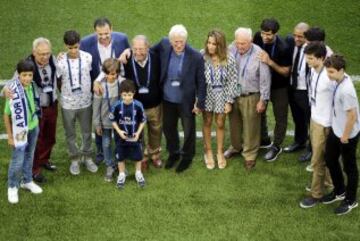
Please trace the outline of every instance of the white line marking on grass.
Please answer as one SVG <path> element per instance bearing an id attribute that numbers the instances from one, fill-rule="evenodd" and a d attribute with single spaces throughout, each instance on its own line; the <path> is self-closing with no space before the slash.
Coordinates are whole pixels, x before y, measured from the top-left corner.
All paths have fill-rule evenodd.
<path id="1" fill-rule="evenodd" d="M 8 139 L 8 138 L 7 134 L 0 134 L 0 140 L 4 140 Z M 196 137 L 199 138 L 203 138 L 202 132 L 201 131 L 197 131 L 196 133 Z M 288 130 L 290 131 L 287 131 L 286 135 L 289 136 L 294 136 L 294 131 L 292 130 Z M 184 132 L 180 131 L 182 132 L 179 132 L 179 135 L 182 139 L 184 136 Z M 214 137 L 216 137 L 216 132 L 212 131 L 214 132 L 211 132 L 211 136 Z M 269 134 L 271 136 L 273 135 L 273 131 L 270 131 Z M 95 135 L 93 132 L 92 137 L 94 139 L 95 139 Z"/>

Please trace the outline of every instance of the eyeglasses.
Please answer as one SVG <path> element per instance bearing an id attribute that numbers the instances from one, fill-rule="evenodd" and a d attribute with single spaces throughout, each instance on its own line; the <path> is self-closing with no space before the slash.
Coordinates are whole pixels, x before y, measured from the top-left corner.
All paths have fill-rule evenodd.
<path id="1" fill-rule="evenodd" d="M 50 81 L 49 80 L 49 77 L 47 72 L 46 69 L 42 69 L 42 73 L 44 77 L 43 81 L 46 82 Z"/>

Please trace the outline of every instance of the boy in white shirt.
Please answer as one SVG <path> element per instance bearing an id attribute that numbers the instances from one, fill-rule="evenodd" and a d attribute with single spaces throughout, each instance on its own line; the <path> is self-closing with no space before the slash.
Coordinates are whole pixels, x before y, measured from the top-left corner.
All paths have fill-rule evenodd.
<path id="1" fill-rule="evenodd" d="M 335 214 L 340 215 L 346 214 L 359 205 L 356 199 L 356 195 L 358 184 L 358 170 L 356 158 L 356 152 L 360 128 L 359 103 L 355 89 L 351 79 L 345 72 L 346 63 L 343 57 L 338 55 L 333 55 L 324 62 L 327 72 L 330 79 L 336 81 L 336 87 L 333 94 L 332 107 L 332 116 L 331 129 L 326 144 L 326 150 L 325 159 L 331 175 L 334 185 L 334 191 L 323 198 L 323 203 L 327 204 L 344 199 L 341 203 L 335 210 Z M 344 184 L 343 169 L 347 178 L 347 185 Z M 339 162 L 340 154 L 342 159 L 343 171 Z"/>
<path id="2" fill-rule="evenodd" d="M 84 162 L 85 165 L 90 172 L 96 172 L 98 168 L 93 162 L 91 157 L 92 153 L 91 145 L 92 119 L 92 104 L 91 81 L 90 75 L 92 59 L 91 55 L 83 51 L 79 50 L 80 44 L 80 35 L 75 31 L 71 30 L 64 33 L 64 42 L 67 49 L 66 56 L 58 60 L 58 75 L 61 76 L 61 87 L 59 88 L 61 91 L 61 105 L 62 115 L 68 151 L 71 162 L 70 173 L 77 176 L 80 172 L 80 163 Z M 78 121 L 80 126 L 82 142 L 79 149 L 76 143 L 76 121 Z"/>
<path id="3" fill-rule="evenodd" d="M 325 153 L 325 145 L 331 124 L 331 105 L 335 86 L 333 81 L 328 78 L 324 65 L 324 61 L 326 56 L 326 46 L 321 42 L 314 41 L 307 45 L 304 51 L 306 57 L 306 61 L 311 69 L 309 88 L 309 97 L 311 108 L 310 133 L 310 137 L 313 154 L 312 152 L 311 164 L 314 170 L 313 173 L 311 187 L 311 196 L 304 199 L 300 202 L 300 207 L 305 208 L 309 208 L 314 206 L 321 201 L 324 195 L 325 182 L 331 183 L 330 175 L 327 169 L 324 157 Z"/>

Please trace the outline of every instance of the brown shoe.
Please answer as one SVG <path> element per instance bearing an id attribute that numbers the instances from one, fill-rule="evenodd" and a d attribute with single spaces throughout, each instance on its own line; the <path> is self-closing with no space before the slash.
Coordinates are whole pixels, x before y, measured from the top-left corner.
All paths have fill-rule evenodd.
<path id="1" fill-rule="evenodd" d="M 251 170 L 255 167 L 256 163 L 254 160 L 246 160 L 244 163 L 244 165 L 245 169 L 249 171 L 250 170 Z"/>

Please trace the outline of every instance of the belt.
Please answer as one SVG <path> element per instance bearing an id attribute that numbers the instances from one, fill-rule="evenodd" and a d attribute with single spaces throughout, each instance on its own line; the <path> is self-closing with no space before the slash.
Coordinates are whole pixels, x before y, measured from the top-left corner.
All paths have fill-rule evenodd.
<path id="1" fill-rule="evenodd" d="M 245 97 L 257 94 L 261 93 L 259 92 L 247 92 L 249 93 L 244 94 L 246 93 L 240 95 L 240 97 Z"/>

